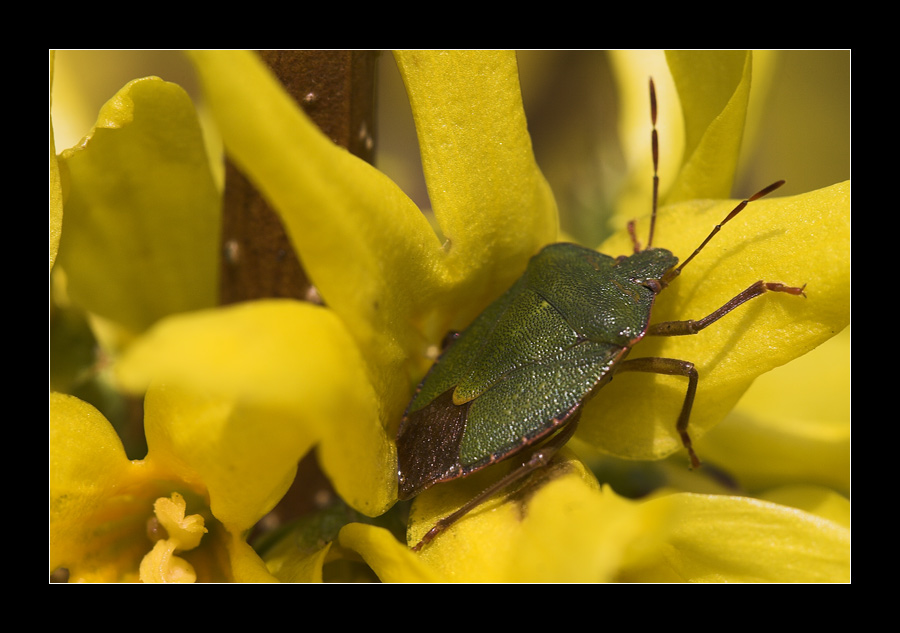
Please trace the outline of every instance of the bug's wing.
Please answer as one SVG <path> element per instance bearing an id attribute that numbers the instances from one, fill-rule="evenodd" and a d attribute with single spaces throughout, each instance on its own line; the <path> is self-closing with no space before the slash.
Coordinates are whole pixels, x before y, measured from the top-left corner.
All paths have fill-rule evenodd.
<path id="1" fill-rule="evenodd" d="M 397 439 L 398 457 L 399 494 L 401 500 L 413 497 L 434 483 L 457 477 L 462 474 L 458 459 L 460 442 L 465 428 L 469 403 L 454 405 L 452 398 L 452 387 L 425 406 L 407 415 Z"/>
<path id="2" fill-rule="evenodd" d="M 457 403 L 476 399 L 499 382 L 514 380 L 519 369 L 553 359 L 579 342 L 579 335 L 567 322 L 564 316 L 540 294 L 524 286 L 496 320 L 489 334 L 483 337 L 477 353 L 460 362 L 468 368 L 459 377 L 453 397 Z"/>
<path id="3" fill-rule="evenodd" d="M 399 499 L 411 498 L 435 483 L 461 477 L 511 455 L 547 435 L 569 420 L 582 403 L 610 374 L 610 368 L 626 353 L 626 349 L 607 343 L 584 341 L 541 360 L 525 364 L 501 376 L 474 399 L 458 404 L 453 400 L 454 388 L 450 387 L 423 407 L 408 414 L 397 440 L 399 467 Z"/>
<path id="4" fill-rule="evenodd" d="M 532 290 L 525 288 L 522 279 L 493 304 L 447 349 L 422 382 L 403 419 L 397 438 L 400 499 L 411 497 L 435 483 L 459 477 L 470 472 L 460 462 L 460 445 L 467 433 L 468 413 L 471 404 L 495 386 L 517 378 L 521 369 L 535 364 L 546 358 L 555 358 L 578 342 L 577 335 L 552 306 Z M 484 465 L 498 459 L 494 455 L 482 454 Z"/>
<path id="5" fill-rule="evenodd" d="M 473 362 L 480 358 L 484 348 L 489 342 L 498 323 L 517 300 L 525 281 L 521 277 L 511 288 L 481 313 L 467 329 L 460 333 L 431 368 L 420 384 L 410 404 L 402 422 L 400 432 L 411 423 L 411 414 L 434 400 L 450 388 L 454 388 L 473 372 Z"/>
<path id="6" fill-rule="evenodd" d="M 628 350 L 609 343 L 583 341 L 554 355 L 516 369 L 495 383 L 469 404 L 466 419 L 466 427 L 459 446 L 459 461 L 465 471 L 469 472 L 516 452 L 517 447 L 525 446 L 550 433 L 568 420 L 583 402 L 610 374 L 611 368 Z"/>

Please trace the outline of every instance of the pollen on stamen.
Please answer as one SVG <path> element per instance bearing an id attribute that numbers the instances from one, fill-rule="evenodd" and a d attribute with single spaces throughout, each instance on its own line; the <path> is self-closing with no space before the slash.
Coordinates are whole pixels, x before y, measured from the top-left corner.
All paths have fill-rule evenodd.
<path id="1" fill-rule="evenodd" d="M 188 551 L 198 547 L 202 537 L 208 531 L 200 514 L 185 515 L 186 504 L 181 494 L 174 491 L 170 497 L 160 497 L 154 504 L 155 517 L 148 523 L 148 536 L 158 538 L 152 549 L 142 560 L 140 566 L 140 578 L 142 582 L 172 582 L 183 583 L 196 581 L 196 573 L 192 566 L 184 559 L 175 555 L 176 551 Z"/>

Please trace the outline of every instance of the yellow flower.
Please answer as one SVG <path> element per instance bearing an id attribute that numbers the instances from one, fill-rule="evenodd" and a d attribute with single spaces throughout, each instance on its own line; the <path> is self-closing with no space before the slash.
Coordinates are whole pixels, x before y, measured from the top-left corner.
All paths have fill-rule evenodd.
<path id="1" fill-rule="evenodd" d="M 152 450 L 145 460 L 127 460 L 121 441 L 105 418 L 92 406 L 72 396 L 52 393 L 50 404 L 50 490 L 50 570 L 66 569 L 71 582 L 121 581 L 176 582 L 241 580 L 252 581 L 270 579 L 259 558 L 243 540 L 241 518 L 218 510 L 217 490 L 208 486 L 212 478 L 187 468 L 177 455 L 175 442 L 164 434 L 181 429 L 200 434 L 227 421 L 229 412 L 196 398 L 173 396 L 163 389 L 147 396 L 146 427 Z M 228 452 L 218 447 L 212 457 L 228 460 Z M 211 506 L 229 523 L 217 519 L 210 510 Z M 244 475 L 253 475 L 252 469 L 245 468 Z M 233 451 L 245 448 L 235 444 Z"/>
<path id="2" fill-rule="evenodd" d="M 261 571 L 246 547 L 242 537 L 287 488 L 297 461 L 312 445 L 338 493 L 354 508 L 373 517 L 386 511 L 396 499 L 396 465 L 392 438 L 411 391 L 446 331 L 463 328 L 516 278 L 540 246 L 558 239 L 555 202 L 534 160 L 519 94 L 516 61 L 512 53 L 411 52 L 395 54 L 412 106 L 439 238 L 416 206 L 386 176 L 331 144 L 302 114 L 252 55 L 238 52 L 193 53 L 203 88 L 230 155 L 277 209 L 327 309 L 278 300 L 163 318 L 127 350 L 118 375 L 132 390 L 147 390 L 148 457 L 95 484 L 102 492 L 90 498 L 92 532 L 78 534 L 83 544 L 102 530 L 113 481 L 134 479 L 131 468 L 144 468 L 141 518 L 146 521 L 153 500 L 177 491 L 221 525 L 233 568 Z M 848 532 L 841 524 L 748 497 L 660 495 L 644 503 L 624 500 L 594 479 L 568 451 L 528 486 L 490 501 L 415 555 L 381 528 L 352 522 L 333 543 L 302 552 L 286 539 L 265 554 L 269 572 L 282 579 L 320 578 L 325 561 L 359 554 L 382 580 L 798 580 L 843 579 Z M 729 226 L 658 300 L 654 320 L 703 317 L 759 278 L 807 286 L 808 300 L 778 295 L 757 300 L 696 337 L 660 338 L 642 343 L 633 354 L 691 359 L 702 374 L 690 430 L 697 439 L 721 421 L 756 376 L 819 345 L 849 322 L 849 184 L 804 195 L 760 200 Z M 714 199 L 728 197 L 749 94 L 752 57 L 743 54 L 696 64 L 674 55 L 669 62 L 684 110 L 689 152 L 660 213 L 655 243 L 684 258 L 736 203 Z M 684 380 L 622 374 L 585 408 L 577 439 L 582 444 L 631 459 L 658 459 L 682 450 L 673 426 L 684 395 Z M 409 534 L 411 543 L 497 473 L 486 471 L 468 479 L 434 487 L 414 501 Z M 724 530 L 750 518 L 763 527 L 729 554 L 722 538 L 738 543 L 738 530 Z M 716 108 L 698 96 L 697 78 L 715 70 Z M 624 231 L 599 247 L 603 253 L 628 255 L 632 247 Z M 50 492 L 55 501 L 81 473 L 72 467 Z M 790 572 L 813 560 L 801 544 L 827 553 L 804 576 Z M 798 565 L 775 565 L 785 551 L 797 553 Z M 151 406 L 162 399 L 170 416 L 151 416 Z M 72 442 L 58 450 L 90 453 L 90 446 Z"/>

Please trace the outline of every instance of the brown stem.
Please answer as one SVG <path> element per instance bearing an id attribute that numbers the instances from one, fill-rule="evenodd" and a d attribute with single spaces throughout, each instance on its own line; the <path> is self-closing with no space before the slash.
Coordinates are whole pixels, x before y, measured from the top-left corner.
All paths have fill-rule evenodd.
<path id="1" fill-rule="evenodd" d="M 226 161 L 223 212 L 220 302 L 224 304 L 269 297 L 309 298 L 311 285 L 279 218 L 255 188 L 230 161 Z M 374 81 L 377 53 L 369 51 L 263 51 L 259 54 L 302 108 L 335 143 L 371 163 L 374 153 Z"/>
<path id="2" fill-rule="evenodd" d="M 310 299 L 311 284 L 277 214 L 233 164 L 227 162 L 223 214 L 223 250 L 220 300 L 222 304 L 269 297 Z M 305 112 L 334 142 L 371 163 L 374 157 L 375 87 L 375 72 L 377 53 L 368 51 L 261 51 L 260 55 Z M 312 451 L 298 464 L 298 474 L 292 487 L 282 500 L 257 527 L 257 533 L 271 530 L 292 518 L 315 510 L 331 498 L 332 490 Z"/>

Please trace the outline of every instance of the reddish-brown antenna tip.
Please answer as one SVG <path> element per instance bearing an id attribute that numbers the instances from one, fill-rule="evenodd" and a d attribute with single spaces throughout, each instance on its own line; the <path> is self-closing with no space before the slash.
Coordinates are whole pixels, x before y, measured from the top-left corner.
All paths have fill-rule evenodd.
<path id="1" fill-rule="evenodd" d="M 785 184 L 785 180 L 780 180 L 775 182 L 748 198 L 748 202 L 756 200 L 771 193 Z"/>

